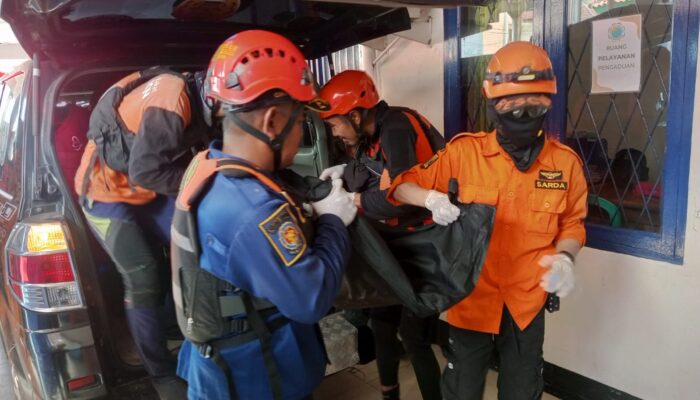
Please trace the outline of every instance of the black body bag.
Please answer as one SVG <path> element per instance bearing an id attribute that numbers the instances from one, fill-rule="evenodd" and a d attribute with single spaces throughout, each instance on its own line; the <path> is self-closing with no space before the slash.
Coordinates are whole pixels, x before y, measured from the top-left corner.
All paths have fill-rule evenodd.
<path id="1" fill-rule="evenodd" d="M 341 290 L 335 304 L 339 308 L 365 308 L 403 304 L 420 318 L 441 313 L 468 296 L 473 290 L 480 275 L 488 248 L 495 219 L 495 207 L 477 203 L 463 204 L 457 202 L 457 182 L 453 178 L 450 183 L 450 198 L 461 210 L 459 220 L 447 226 L 432 224 L 411 229 L 393 227 L 358 216 L 348 228 L 351 238 L 353 252 L 344 276 Z M 309 177 L 303 178 L 286 170 L 281 177 L 286 184 L 285 189 L 306 201 L 317 201 L 327 196 L 331 189 L 331 182 Z"/>

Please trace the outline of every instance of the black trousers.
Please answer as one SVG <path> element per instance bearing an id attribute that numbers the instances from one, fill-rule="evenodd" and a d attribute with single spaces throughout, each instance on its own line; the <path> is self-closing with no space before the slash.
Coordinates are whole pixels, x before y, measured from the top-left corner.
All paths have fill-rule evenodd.
<path id="1" fill-rule="evenodd" d="M 428 400 L 441 400 L 440 385 L 440 368 L 431 346 L 433 344 L 446 344 L 448 325 L 436 317 L 418 318 L 407 309 L 401 306 L 391 306 L 371 309 L 370 316 L 375 337 L 375 351 L 381 386 L 394 386 L 398 384 L 398 369 L 400 360 L 402 343 L 411 361 L 423 399 Z M 401 343 L 397 338 L 397 331 L 401 335 Z"/>
<path id="2" fill-rule="evenodd" d="M 449 345 L 444 347 L 444 353 L 448 363 L 442 378 L 442 392 L 445 400 L 481 400 L 483 396 L 486 376 L 495 351 L 499 361 L 498 394 L 499 400 L 526 400 L 541 399 L 543 391 L 543 349 L 545 320 L 543 308 L 528 327 L 522 331 L 518 328 L 508 310 L 504 307 L 500 331 L 498 335 L 461 329 L 450 325 L 450 334 Z"/>

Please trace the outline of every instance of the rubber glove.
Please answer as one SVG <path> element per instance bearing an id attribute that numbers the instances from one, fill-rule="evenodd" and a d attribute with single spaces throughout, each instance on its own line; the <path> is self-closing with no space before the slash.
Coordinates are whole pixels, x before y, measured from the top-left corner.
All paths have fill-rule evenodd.
<path id="1" fill-rule="evenodd" d="M 561 298 L 566 297 L 573 289 L 575 285 L 574 262 L 565 254 L 559 253 L 559 254 L 543 256 L 539 261 L 539 265 L 549 270 L 541 277 L 540 285 L 544 290 L 550 293 L 555 293 Z"/>
<path id="2" fill-rule="evenodd" d="M 431 189 L 425 201 L 425 207 L 432 212 L 432 217 L 434 222 L 440 225 L 448 225 L 457 220 L 460 215 L 460 209 L 449 201 L 448 195 Z"/>
<path id="3" fill-rule="evenodd" d="M 318 179 L 325 180 L 329 179 L 333 180 L 341 178 L 343 175 L 344 170 L 347 164 L 342 164 L 330 167 L 323 170 Z"/>
<path id="4" fill-rule="evenodd" d="M 343 222 L 345 226 L 348 226 L 354 219 L 357 213 L 357 208 L 354 203 L 354 193 L 348 193 L 343 187 L 343 183 L 341 179 L 333 179 L 332 184 L 332 189 L 327 197 L 317 202 L 313 202 L 312 206 L 317 215 L 331 214 L 338 216 Z"/>

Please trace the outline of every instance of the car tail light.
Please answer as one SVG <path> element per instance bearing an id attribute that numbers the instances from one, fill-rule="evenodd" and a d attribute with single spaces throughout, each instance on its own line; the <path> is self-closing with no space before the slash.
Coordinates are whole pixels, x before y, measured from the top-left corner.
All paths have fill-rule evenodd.
<path id="1" fill-rule="evenodd" d="M 27 246 L 28 250 L 34 252 L 57 251 L 66 250 L 67 246 L 63 227 L 58 223 L 51 223 L 53 224 L 31 225 L 27 235 Z"/>
<path id="2" fill-rule="evenodd" d="M 67 385 L 70 391 L 73 391 L 85 388 L 94 384 L 98 382 L 96 374 L 74 379 L 68 381 Z"/>
<path id="3" fill-rule="evenodd" d="M 18 301 L 25 307 L 32 310 L 52 312 L 79 307 L 83 304 L 79 287 L 76 278 L 74 266 L 66 238 L 66 228 L 59 222 L 42 224 L 31 224 L 19 223 L 11 233 L 6 250 L 9 283 Z"/>

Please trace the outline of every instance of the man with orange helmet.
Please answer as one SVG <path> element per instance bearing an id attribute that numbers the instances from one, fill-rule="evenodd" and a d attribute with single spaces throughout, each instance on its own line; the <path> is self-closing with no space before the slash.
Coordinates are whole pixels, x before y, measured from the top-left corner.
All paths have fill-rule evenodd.
<path id="1" fill-rule="evenodd" d="M 191 207 L 196 227 L 192 229 L 197 237 L 199 268 L 232 286 L 222 298 L 222 304 L 243 304 L 242 311 L 226 313 L 225 333 L 204 342 L 186 340 L 179 354 L 178 374 L 189 383 L 189 399 L 300 399 L 309 396 L 323 378 L 326 364 L 325 350 L 317 323 L 329 310 L 338 292 L 350 250 L 350 240 L 346 227 L 354 218 L 357 211 L 351 195 L 344 190 L 339 179 L 332 181 L 333 189 L 327 197 L 310 205 L 318 217 L 314 234 L 307 229 L 310 216 L 283 190 L 276 172 L 291 165 L 303 135 L 304 107 L 326 111 L 327 105 L 317 97 L 314 79 L 300 50 L 286 38 L 271 32 L 252 30 L 235 34 L 219 46 L 210 63 L 205 84 L 205 95 L 211 106 L 223 116 L 223 143 L 214 141 L 209 150 L 196 156 L 184 177 L 173 226 L 173 247 L 175 253 L 194 252 L 178 231 L 179 213 Z M 192 312 L 187 328 L 196 329 L 198 321 L 214 320 L 223 317 L 209 309 Z"/>
<path id="2" fill-rule="evenodd" d="M 420 208 L 412 207 L 397 207 L 386 200 L 386 192 L 393 178 L 417 164 L 428 161 L 438 149 L 444 148 L 444 137 L 422 116 L 409 108 L 391 107 L 380 99 L 374 83 L 364 71 L 348 70 L 335 75 L 322 89 L 320 96 L 330 104 L 330 110 L 319 115 L 330 125 L 333 136 L 342 140 L 348 148 L 353 148 L 355 158 L 346 165 L 334 166 L 321 173 L 321 179 L 342 177 L 351 192 L 355 192 L 355 203 L 369 217 L 398 227 L 407 229 L 429 220 L 429 214 Z M 431 346 L 442 323 L 437 317 L 419 318 L 400 306 L 370 309 L 370 314 L 375 341 L 377 363 L 384 400 L 399 399 L 398 369 L 402 347 L 396 332 L 400 331 L 403 344 L 411 359 L 423 399 L 440 399 L 440 370 Z"/>
<path id="3" fill-rule="evenodd" d="M 459 197 L 462 202 L 476 202 L 497 205 L 496 219 L 489 249 L 481 275 L 472 294 L 449 310 L 450 340 L 445 353 L 448 363 L 443 375 L 443 396 L 448 399 L 481 399 L 492 354 L 496 348 L 500 361 L 498 384 L 500 399 L 541 399 L 543 387 L 542 372 L 543 364 L 544 310 L 549 292 L 564 298 L 574 287 L 574 259 L 585 241 L 584 219 L 586 215 L 587 187 L 580 160 L 574 151 L 555 140 L 546 138 L 542 130 L 544 119 L 551 105 L 551 95 L 556 93 L 556 83 L 550 59 L 544 50 L 527 42 L 513 42 L 496 52 L 488 65 L 482 92 L 487 101 L 489 118 L 495 127 L 495 132 L 457 135 L 437 157 L 395 178 L 388 197 L 395 204 L 410 204 L 428 208 L 437 222 L 450 223 L 457 219 L 459 211 L 446 196 L 449 179 L 456 178 L 459 183 Z"/>

